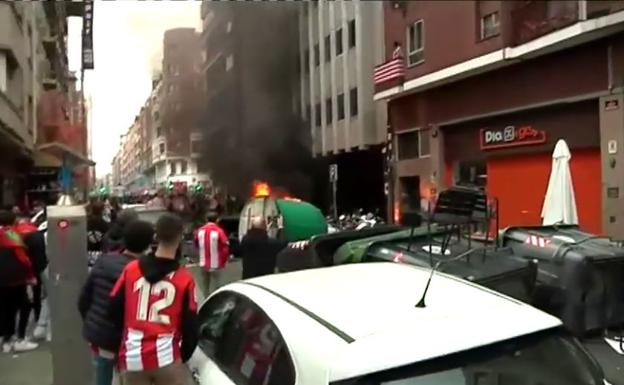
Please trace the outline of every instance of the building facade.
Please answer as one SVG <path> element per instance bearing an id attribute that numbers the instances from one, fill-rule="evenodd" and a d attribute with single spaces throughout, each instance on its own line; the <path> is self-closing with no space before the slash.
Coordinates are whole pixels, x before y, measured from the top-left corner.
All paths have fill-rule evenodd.
<path id="1" fill-rule="evenodd" d="M 438 189 L 455 184 L 477 185 L 485 189 L 490 197 L 498 199 L 501 226 L 539 224 L 552 161 L 551 154 L 558 139 L 565 139 L 572 152 L 571 168 L 581 228 L 592 232 L 620 237 L 624 235 L 624 200 L 620 192 L 624 189 L 623 149 L 624 121 L 622 92 L 624 73 L 620 64 L 624 56 L 624 4 L 616 1 L 552 1 L 543 2 L 471 1 L 429 2 L 391 1 L 384 3 L 385 20 L 386 60 L 396 59 L 395 47 L 399 47 L 405 66 L 404 74 L 377 84 L 375 99 L 387 103 L 391 130 L 394 137 L 394 187 L 392 196 L 397 211 L 418 210 Z"/>
<path id="2" fill-rule="evenodd" d="M 171 183 L 181 183 L 190 187 L 196 184 L 210 184 L 210 177 L 199 168 L 197 160 L 202 136 L 197 130 L 201 91 L 198 41 L 199 35 L 193 28 L 177 28 L 165 32 L 163 42 L 162 73 L 154 77 L 150 94 L 133 123 L 122 137 L 118 153 L 113 163 L 113 182 L 120 186 L 125 193 L 138 194 L 164 187 Z M 118 161 L 118 173 L 114 170 Z"/>
<path id="3" fill-rule="evenodd" d="M 375 103 L 373 97 L 375 90 L 372 76 L 373 68 L 384 60 L 383 2 L 367 1 L 321 0 L 310 2 L 304 2 L 299 13 L 300 81 L 300 100 L 303 117 L 309 123 L 313 154 L 338 165 L 338 206 L 340 210 L 353 210 L 358 208 L 375 209 L 384 207 L 383 182 L 383 159 L 381 151 L 386 132 L 386 106 L 382 103 Z"/>
<path id="4" fill-rule="evenodd" d="M 200 70 L 200 34 L 193 28 L 179 28 L 166 31 L 164 36 L 163 47 L 163 68 L 160 92 L 158 97 L 159 105 L 155 117 L 155 137 L 152 148 L 153 154 L 152 159 L 155 159 L 155 181 L 158 186 L 170 182 L 181 182 L 189 186 L 198 183 L 207 183 L 209 179 L 208 175 L 198 168 L 196 151 L 202 138 L 198 131 L 199 111 L 202 92 Z"/>
<path id="5" fill-rule="evenodd" d="M 63 138 L 62 143 L 78 150 L 82 155 L 86 155 L 86 127 L 84 123 L 85 111 L 81 94 L 76 90 L 75 77 L 68 71 L 66 42 L 67 36 L 67 18 L 71 16 L 84 16 L 87 7 L 92 18 L 92 2 L 0 2 L 0 205 L 22 204 L 30 183 L 32 169 L 42 157 L 38 155 L 38 146 Z"/>

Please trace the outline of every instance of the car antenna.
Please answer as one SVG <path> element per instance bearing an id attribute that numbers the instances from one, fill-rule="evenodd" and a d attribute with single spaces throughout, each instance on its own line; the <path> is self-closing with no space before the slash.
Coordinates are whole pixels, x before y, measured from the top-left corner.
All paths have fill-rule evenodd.
<path id="1" fill-rule="evenodd" d="M 435 266 L 431 269 L 430 274 L 421 298 L 415 307 L 420 308 L 425 308 L 426 304 L 425 300 L 434 274 L 442 265 L 455 261 L 470 255 L 472 253 L 478 251 L 482 249 L 487 249 L 487 246 L 471 249 L 454 257 L 450 259 L 438 261 Z"/>

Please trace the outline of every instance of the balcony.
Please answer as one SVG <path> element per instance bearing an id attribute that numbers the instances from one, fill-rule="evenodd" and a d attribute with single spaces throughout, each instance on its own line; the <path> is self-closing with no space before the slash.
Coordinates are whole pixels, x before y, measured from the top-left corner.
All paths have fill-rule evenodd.
<path id="1" fill-rule="evenodd" d="M 575 23 L 579 20 L 579 1 L 531 1 L 522 4 L 511 11 L 512 31 L 511 46 L 517 46 L 528 42 L 537 38 Z"/>

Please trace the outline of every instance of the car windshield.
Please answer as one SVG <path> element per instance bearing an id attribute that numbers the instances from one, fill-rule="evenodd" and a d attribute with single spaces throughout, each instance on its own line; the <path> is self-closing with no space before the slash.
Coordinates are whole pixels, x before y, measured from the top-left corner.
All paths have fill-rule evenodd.
<path id="1" fill-rule="evenodd" d="M 530 335 L 428 361 L 367 375 L 360 378 L 337 382 L 336 385 L 487 385 L 491 384 L 502 385 L 603 385 L 603 376 L 599 367 L 575 339 L 557 331 Z"/>

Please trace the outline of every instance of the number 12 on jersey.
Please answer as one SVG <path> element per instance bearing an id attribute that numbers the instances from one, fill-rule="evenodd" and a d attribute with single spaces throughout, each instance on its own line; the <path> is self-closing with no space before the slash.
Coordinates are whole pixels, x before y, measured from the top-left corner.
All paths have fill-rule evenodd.
<path id="1" fill-rule="evenodd" d="M 160 324 L 169 325 L 171 321 L 169 316 L 165 314 L 161 314 L 161 312 L 171 306 L 174 301 L 176 293 L 176 288 L 171 282 L 163 280 L 151 285 L 143 276 L 135 282 L 133 291 L 139 293 L 138 297 L 136 317 L 138 321 L 147 321 Z M 150 303 L 151 295 L 157 296 L 160 298 Z"/>

